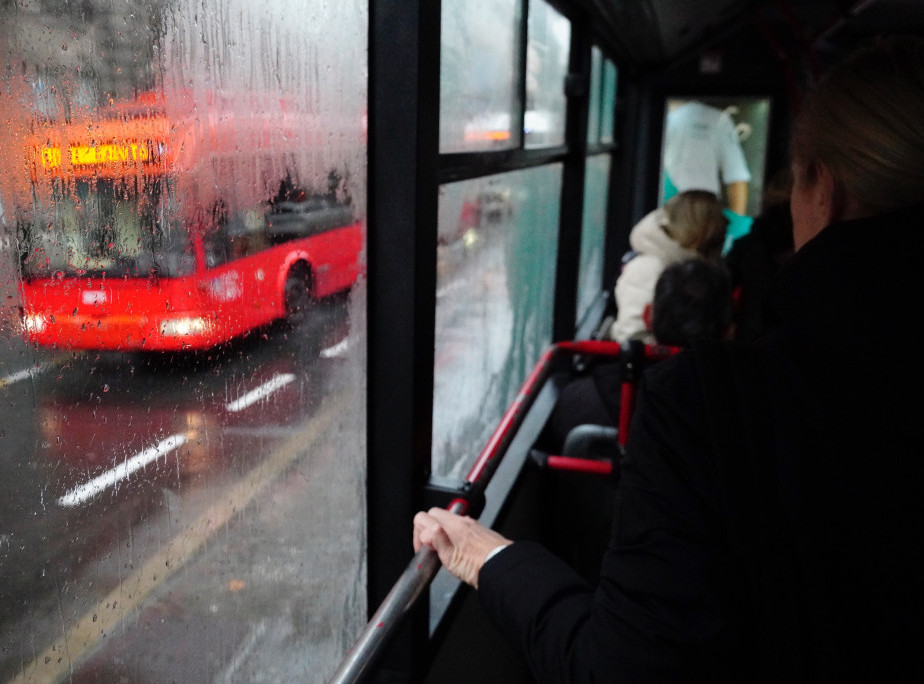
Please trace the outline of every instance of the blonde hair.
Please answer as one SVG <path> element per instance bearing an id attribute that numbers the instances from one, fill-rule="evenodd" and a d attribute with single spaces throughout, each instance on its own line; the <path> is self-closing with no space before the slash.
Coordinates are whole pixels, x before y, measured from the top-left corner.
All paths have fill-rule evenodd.
<path id="1" fill-rule="evenodd" d="M 664 208 L 668 223 L 665 229 L 672 238 L 683 247 L 694 250 L 708 258 L 718 258 L 724 242 L 728 221 L 716 196 L 711 192 L 699 190 L 690 190 L 675 195 L 666 204 Z"/>
<path id="2" fill-rule="evenodd" d="M 829 168 L 837 185 L 836 191 L 852 196 L 868 214 L 912 205 L 924 200 L 924 54 L 924 39 L 909 36 L 883 38 L 862 48 L 835 67 L 806 99 L 795 121 L 791 143 L 791 159 L 812 179 L 820 162 Z"/>

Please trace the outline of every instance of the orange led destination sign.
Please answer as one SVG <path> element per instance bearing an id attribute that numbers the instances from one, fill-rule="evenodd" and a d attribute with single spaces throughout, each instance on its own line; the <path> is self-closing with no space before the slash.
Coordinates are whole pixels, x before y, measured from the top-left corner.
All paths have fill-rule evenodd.
<path id="1" fill-rule="evenodd" d="M 93 146 L 76 145 L 67 148 L 72 166 L 88 166 L 113 163 L 151 162 L 151 150 L 147 143 L 125 143 L 123 144 L 105 144 Z M 63 155 L 60 147 L 42 147 L 40 155 L 43 167 L 51 170 L 61 166 Z"/>

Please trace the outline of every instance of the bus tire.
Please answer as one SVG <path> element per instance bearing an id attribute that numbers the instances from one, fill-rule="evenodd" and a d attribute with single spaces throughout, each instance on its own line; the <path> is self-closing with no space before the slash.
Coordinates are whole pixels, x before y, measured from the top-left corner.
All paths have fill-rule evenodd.
<path id="1" fill-rule="evenodd" d="M 311 272 L 308 266 L 304 264 L 295 265 L 287 276 L 284 288 L 285 318 L 287 325 L 292 328 L 300 327 L 308 320 L 313 303 L 311 283 Z"/>

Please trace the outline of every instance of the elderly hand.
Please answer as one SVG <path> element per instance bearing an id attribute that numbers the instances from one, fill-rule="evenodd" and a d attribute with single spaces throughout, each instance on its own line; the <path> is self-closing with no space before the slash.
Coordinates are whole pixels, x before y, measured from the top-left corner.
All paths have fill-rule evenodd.
<path id="1" fill-rule="evenodd" d="M 415 553 L 424 545 L 436 551 L 444 567 L 457 578 L 477 589 L 478 575 L 488 553 L 499 546 L 511 544 L 510 540 L 491 530 L 469 517 L 455 514 L 440 508 L 431 508 L 427 513 L 419 512 L 414 519 L 413 542 Z"/>

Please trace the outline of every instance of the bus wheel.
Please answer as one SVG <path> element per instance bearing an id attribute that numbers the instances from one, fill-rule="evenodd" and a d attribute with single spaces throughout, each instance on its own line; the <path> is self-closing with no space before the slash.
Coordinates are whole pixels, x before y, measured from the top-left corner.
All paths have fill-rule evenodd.
<path id="1" fill-rule="evenodd" d="M 313 302 L 311 292 L 311 278 L 310 271 L 305 265 L 298 265 L 291 270 L 287 277 L 284 288 L 284 295 L 286 315 L 286 321 L 290 327 L 299 327 L 307 321 Z"/>

